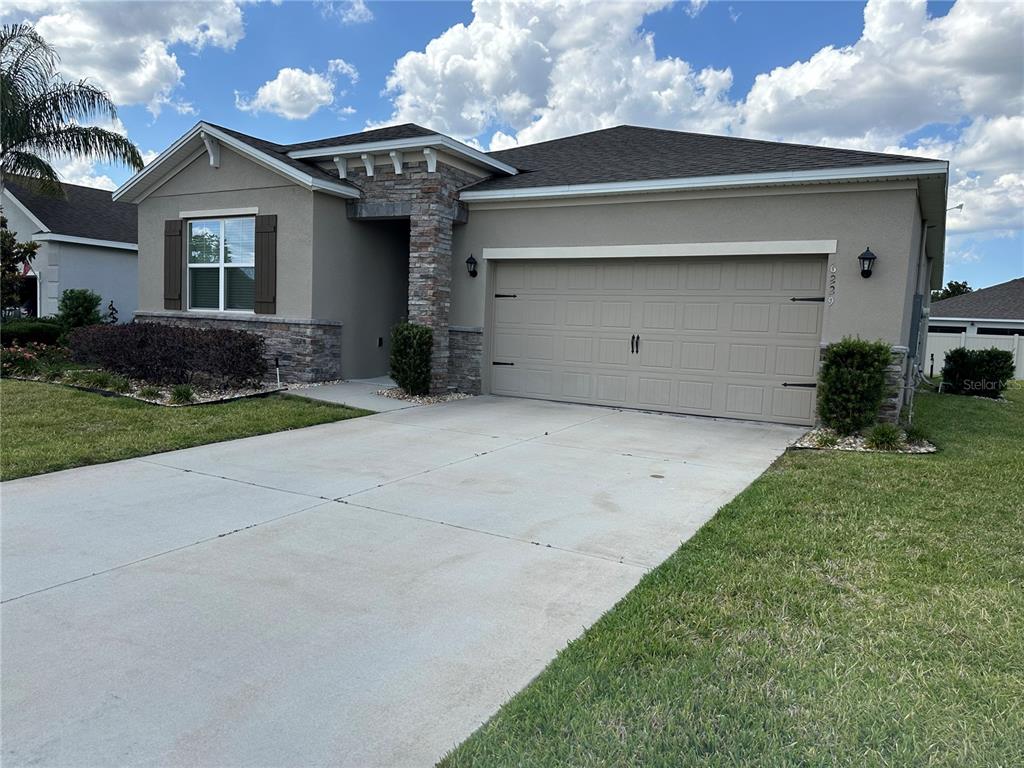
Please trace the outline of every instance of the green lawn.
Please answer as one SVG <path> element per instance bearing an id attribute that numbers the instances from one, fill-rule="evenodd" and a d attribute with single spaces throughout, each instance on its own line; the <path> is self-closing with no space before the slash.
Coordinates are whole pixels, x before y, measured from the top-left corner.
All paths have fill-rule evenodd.
<path id="1" fill-rule="evenodd" d="M 536 680 L 442 762 L 443 766 L 797 766 L 1024 766 L 1024 388 L 1009 391 L 1010 404 L 946 395 L 919 395 L 916 416 L 942 450 L 932 457 L 791 451 L 565 651 Z"/>
<path id="2" fill-rule="evenodd" d="M 363 415 L 369 412 L 282 395 L 215 404 L 170 408 L 117 397 L 109 397 L 51 384 L 6 380 L 0 382 L 0 479 L 5 480 L 75 467 L 117 460 L 219 441 L 326 423 Z"/>

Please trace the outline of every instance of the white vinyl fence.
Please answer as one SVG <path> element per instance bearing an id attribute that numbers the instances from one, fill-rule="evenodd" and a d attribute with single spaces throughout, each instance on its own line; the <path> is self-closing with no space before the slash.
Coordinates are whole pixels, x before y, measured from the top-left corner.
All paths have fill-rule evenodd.
<path id="1" fill-rule="evenodd" d="M 978 334 L 969 334 L 965 332 L 958 333 L 947 333 L 929 332 L 927 338 L 927 347 L 924 362 L 925 373 L 931 375 L 933 369 L 936 376 L 940 375 L 948 351 L 962 346 L 972 350 L 994 348 L 1012 351 L 1014 355 L 1015 369 L 1015 379 L 1024 379 L 1024 336 L 1018 335 L 1009 336 Z"/>

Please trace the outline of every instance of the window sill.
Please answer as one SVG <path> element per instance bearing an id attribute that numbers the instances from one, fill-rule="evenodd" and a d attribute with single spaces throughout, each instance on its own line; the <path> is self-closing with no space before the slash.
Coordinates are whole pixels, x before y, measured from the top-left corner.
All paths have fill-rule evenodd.
<path id="1" fill-rule="evenodd" d="M 227 312 L 200 310 L 139 310 L 134 313 L 134 319 L 150 319 L 173 318 L 221 320 L 228 320 L 242 322 L 291 324 L 300 325 L 343 326 L 341 321 L 291 317 L 278 315 L 260 314 L 242 311 L 236 312 Z"/>

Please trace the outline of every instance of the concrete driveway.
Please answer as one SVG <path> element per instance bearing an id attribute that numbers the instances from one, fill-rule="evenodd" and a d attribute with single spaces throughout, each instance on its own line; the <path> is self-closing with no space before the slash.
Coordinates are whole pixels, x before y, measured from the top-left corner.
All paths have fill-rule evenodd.
<path id="1" fill-rule="evenodd" d="M 569 640 L 577 636 L 771 463 L 803 430 L 791 427 L 665 416 L 535 401 L 483 397 L 3 483 L 2 735 L 4 765 L 430 766 L 533 678 Z"/>

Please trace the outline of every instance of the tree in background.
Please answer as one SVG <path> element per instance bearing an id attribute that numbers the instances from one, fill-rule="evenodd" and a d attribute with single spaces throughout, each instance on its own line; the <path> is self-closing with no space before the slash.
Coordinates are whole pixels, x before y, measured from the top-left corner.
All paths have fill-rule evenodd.
<path id="1" fill-rule="evenodd" d="M 21 291 L 23 280 L 24 267 L 31 263 L 39 247 L 39 243 L 33 242 L 22 243 L 17 241 L 15 234 L 7 228 L 7 221 L 5 217 L 0 216 L 0 307 L 5 308 L 20 306 L 21 300 Z"/>
<path id="2" fill-rule="evenodd" d="M 931 291 L 931 301 L 934 302 L 969 293 L 973 290 L 966 281 L 949 281 L 944 288 Z"/>
<path id="3" fill-rule="evenodd" d="M 65 196 L 57 173 L 50 164 L 51 158 L 64 156 L 112 163 L 119 162 L 138 170 L 144 166 L 138 148 L 125 137 L 113 131 L 81 124 L 99 119 L 117 119 L 116 108 L 106 93 L 85 80 L 70 82 L 63 80 L 57 72 L 59 55 L 29 24 L 0 25 L 0 173 L 35 180 L 41 192 L 59 197 Z"/>

